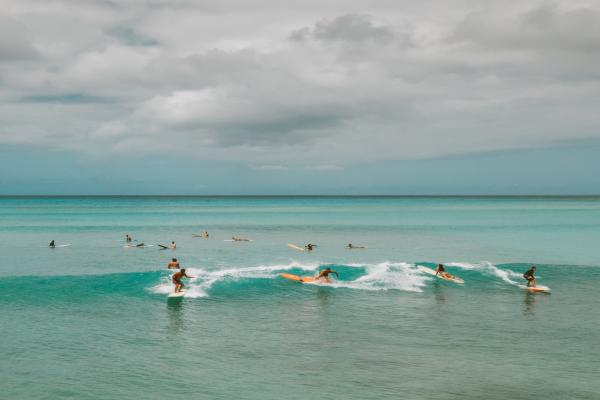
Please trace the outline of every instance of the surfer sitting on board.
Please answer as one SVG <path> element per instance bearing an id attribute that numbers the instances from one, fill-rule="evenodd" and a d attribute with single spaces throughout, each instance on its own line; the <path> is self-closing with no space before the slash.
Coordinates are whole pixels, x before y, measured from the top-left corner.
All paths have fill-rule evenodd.
<path id="1" fill-rule="evenodd" d="M 329 267 L 319 272 L 319 274 L 315 276 L 315 280 L 322 280 L 327 282 L 331 282 L 330 278 L 329 280 L 329 275 L 331 274 L 335 274 L 337 278 L 339 278 L 339 274 L 335 271 L 334 271 Z"/>
<path id="2" fill-rule="evenodd" d="M 180 280 L 183 278 L 195 278 L 187 275 L 185 271 L 186 271 L 185 268 L 184 268 L 172 275 L 172 281 L 175 285 L 175 291 L 173 292 L 178 293 L 183 289 L 184 285 L 182 281 Z"/>
<path id="3" fill-rule="evenodd" d="M 176 258 L 172 258 L 172 260 L 168 265 L 168 269 L 179 269 L 180 267 L 180 265 L 177 259 Z"/>
<path id="4" fill-rule="evenodd" d="M 312 251 L 315 246 L 314 244 L 310 243 L 308 243 L 305 247 L 308 251 Z"/>
<path id="5" fill-rule="evenodd" d="M 49 247 L 54 248 L 55 246 L 55 240 L 51 240 L 50 244 L 49 242 Z"/>
<path id="6" fill-rule="evenodd" d="M 536 280 L 534 276 L 535 270 L 536 272 L 536 267 L 534 266 L 532 266 L 529 270 L 524 273 L 523 276 L 527 281 L 527 287 L 536 287 Z"/>
<path id="7" fill-rule="evenodd" d="M 132 241 L 132 237 L 128 234 L 126 234 L 126 238 L 125 238 L 127 243 L 133 242 Z"/>
<path id="8" fill-rule="evenodd" d="M 177 247 L 175 241 L 172 241 L 169 247 L 172 249 L 176 249 Z"/>
<path id="9" fill-rule="evenodd" d="M 443 264 L 438 264 L 435 271 L 437 276 L 438 275 L 439 275 L 445 278 L 450 279 L 454 278 L 454 276 L 446 272 L 444 267 Z"/>

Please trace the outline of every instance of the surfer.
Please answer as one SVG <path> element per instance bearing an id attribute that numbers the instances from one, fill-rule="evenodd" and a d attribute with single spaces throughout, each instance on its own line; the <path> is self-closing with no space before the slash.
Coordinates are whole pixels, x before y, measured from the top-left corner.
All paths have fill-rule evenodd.
<path id="1" fill-rule="evenodd" d="M 438 275 L 450 279 L 454 278 L 455 277 L 446 272 L 444 267 L 443 264 L 438 264 L 435 271 L 437 276 Z"/>
<path id="2" fill-rule="evenodd" d="M 313 243 L 308 243 L 305 247 L 308 251 L 312 251 L 315 246 L 316 245 L 311 244 Z"/>
<path id="3" fill-rule="evenodd" d="M 532 266 L 529 270 L 524 273 L 523 276 L 527 281 L 527 287 L 536 287 L 536 280 L 534 274 L 536 271 L 536 267 Z"/>
<path id="4" fill-rule="evenodd" d="M 348 249 L 352 249 L 353 247 L 353 246 L 350 242 L 347 246 Z"/>
<path id="5" fill-rule="evenodd" d="M 49 242 L 49 247 L 54 248 L 55 246 L 55 240 L 51 240 L 50 244 Z"/>
<path id="6" fill-rule="evenodd" d="M 327 282 L 331 282 L 330 278 L 329 280 L 329 275 L 331 274 L 335 274 L 337 278 L 339 278 L 339 274 L 335 271 L 334 272 L 331 268 L 327 267 L 327 268 L 321 271 L 315 276 L 315 280 L 322 280 Z"/>
<path id="7" fill-rule="evenodd" d="M 132 237 L 128 234 L 126 234 L 126 238 L 125 238 L 127 243 L 133 242 L 132 241 Z"/>
<path id="8" fill-rule="evenodd" d="M 177 272 L 172 275 L 172 281 L 175 285 L 175 290 L 173 292 L 178 293 L 183 289 L 184 285 L 182 281 L 180 280 L 183 278 L 195 278 L 186 274 L 186 271 L 184 267 Z"/>
<path id="9" fill-rule="evenodd" d="M 245 238 L 234 236 L 232 238 L 233 241 L 248 241 L 250 240 Z"/>
<path id="10" fill-rule="evenodd" d="M 176 258 L 172 258 L 172 260 L 168 265 L 168 269 L 180 269 L 180 265 L 177 259 Z"/>
<path id="11" fill-rule="evenodd" d="M 203 236 L 206 240 L 207 239 L 209 238 L 209 234 L 208 231 L 204 231 Z"/>
<path id="12" fill-rule="evenodd" d="M 172 241 L 169 247 L 172 249 L 176 249 L 177 247 L 175 241 Z"/>

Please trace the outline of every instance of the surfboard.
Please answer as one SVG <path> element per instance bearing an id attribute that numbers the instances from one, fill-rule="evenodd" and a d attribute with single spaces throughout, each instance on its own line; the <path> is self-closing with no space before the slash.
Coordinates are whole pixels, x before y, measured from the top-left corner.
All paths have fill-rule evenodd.
<path id="1" fill-rule="evenodd" d="M 72 245 L 73 244 L 64 244 L 60 245 L 56 245 L 53 247 L 58 248 L 68 247 Z"/>
<path id="2" fill-rule="evenodd" d="M 550 288 L 545 286 L 541 286 L 531 287 L 524 286 L 524 290 L 525 289 L 532 293 L 550 293 Z"/>
<path id="3" fill-rule="evenodd" d="M 170 247 L 160 244 L 156 244 L 162 249 L 160 250 L 169 249 Z"/>
<path id="4" fill-rule="evenodd" d="M 255 240 L 247 239 L 236 240 L 232 239 L 226 239 L 223 241 L 230 242 L 252 242 Z"/>
<path id="5" fill-rule="evenodd" d="M 287 273 L 283 273 L 279 275 L 286 279 L 303 283 L 314 282 L 316 278 L 307 276 L 305 277 L 301 277 L 297 275 Z"/>
<path id="6" fill-rule="evenodd" d="M 169 298 L 182 298 L 184 296 L 185 292 L 185 290 L 183 290 L 181 291 L 176 293 L 174 292 L 169 294 L 168 297 Z"/>
<path id="7" fill-rule="evenodd" d="M 434 276 L 447 281 L 451 281 L 458 284 L 464 284 L 464 280 L 455 276 L 448 277 L 440 275 L 436 275 L 436 274 L 435 270 L 428 268 L 424 266 L 418 266 L 419 271 Z"/>
<path id="8" fill-rule="evenodd" d="M 345 246 L 346 249 L 366 249 L 369 247 L 365 246 L 354 246 L 354 245 L 351 247 Z"/>
<path id="9" fill-rule="evenodd" d="M 307 250 L 294 244 L 288 243 L 287 246 L 295 250 L 303 252 Z"/>

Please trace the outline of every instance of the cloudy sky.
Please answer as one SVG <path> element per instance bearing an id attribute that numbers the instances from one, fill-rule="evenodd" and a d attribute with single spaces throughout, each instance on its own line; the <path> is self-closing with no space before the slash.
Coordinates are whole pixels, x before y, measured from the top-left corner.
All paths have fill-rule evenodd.
<path id="1" fill-rule="evenodd" d="M 541 1 L 533 0 L 442 0 L 438 1 L 372 0 L 367 1 L 259 0 L 187 1 L 183 0 L 0 0 L 0 194 L 414 194 L 461 194 L 600 193 L 600 139 L 600 3 L 596 0 Z"/>

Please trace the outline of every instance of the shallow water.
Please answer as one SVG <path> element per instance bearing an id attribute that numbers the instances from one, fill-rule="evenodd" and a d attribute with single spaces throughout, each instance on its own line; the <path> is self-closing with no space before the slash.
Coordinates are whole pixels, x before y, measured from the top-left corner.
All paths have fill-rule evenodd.
<path id="1" fill-rule="evenodd" d="M 537 396 L 553 399 L 599 399 L 600 319 L 596 289 L 600 281 L 597 246 L 600 240 L 600 198 L 578 198 L 93 198 L 0 198 L 0 335 L 0 391 L 5 398 L 34 399 L 164 398 L 325 399 L 527 399 Z M 166 263 L 175 255 L 193 277 L 183 300 L 166 300 L 171 288 Z M 340 273 L 340 280 L 331 285 L 305 285 L 279 278 L 281 272 L 310 276 L 326 264 Z M 437 261 L 447 263 L 447 270 L 466 280 L 462 286 L 420 273 L 417 265 L 434 266 Z M 551 294 L 532 294 L 523 289 L 522 273 L 534 262 L 538 267 L 538 283 L 551 288 Z M 177 242 L 178 250 L 123 247 L 126 232 L 147 244 Z M 313 253 L 295 252 L 285 244 L 318 243 Z M 233 235 L 247 236 L 255 242 L 226 242 Z M 192 238 L 192 232 L 210 231 L 210 239 Z M 344 250 L 348 242 L 369 247 L 364 250 Z M 72 246 L 48 249 L 49 240 Z"/>

